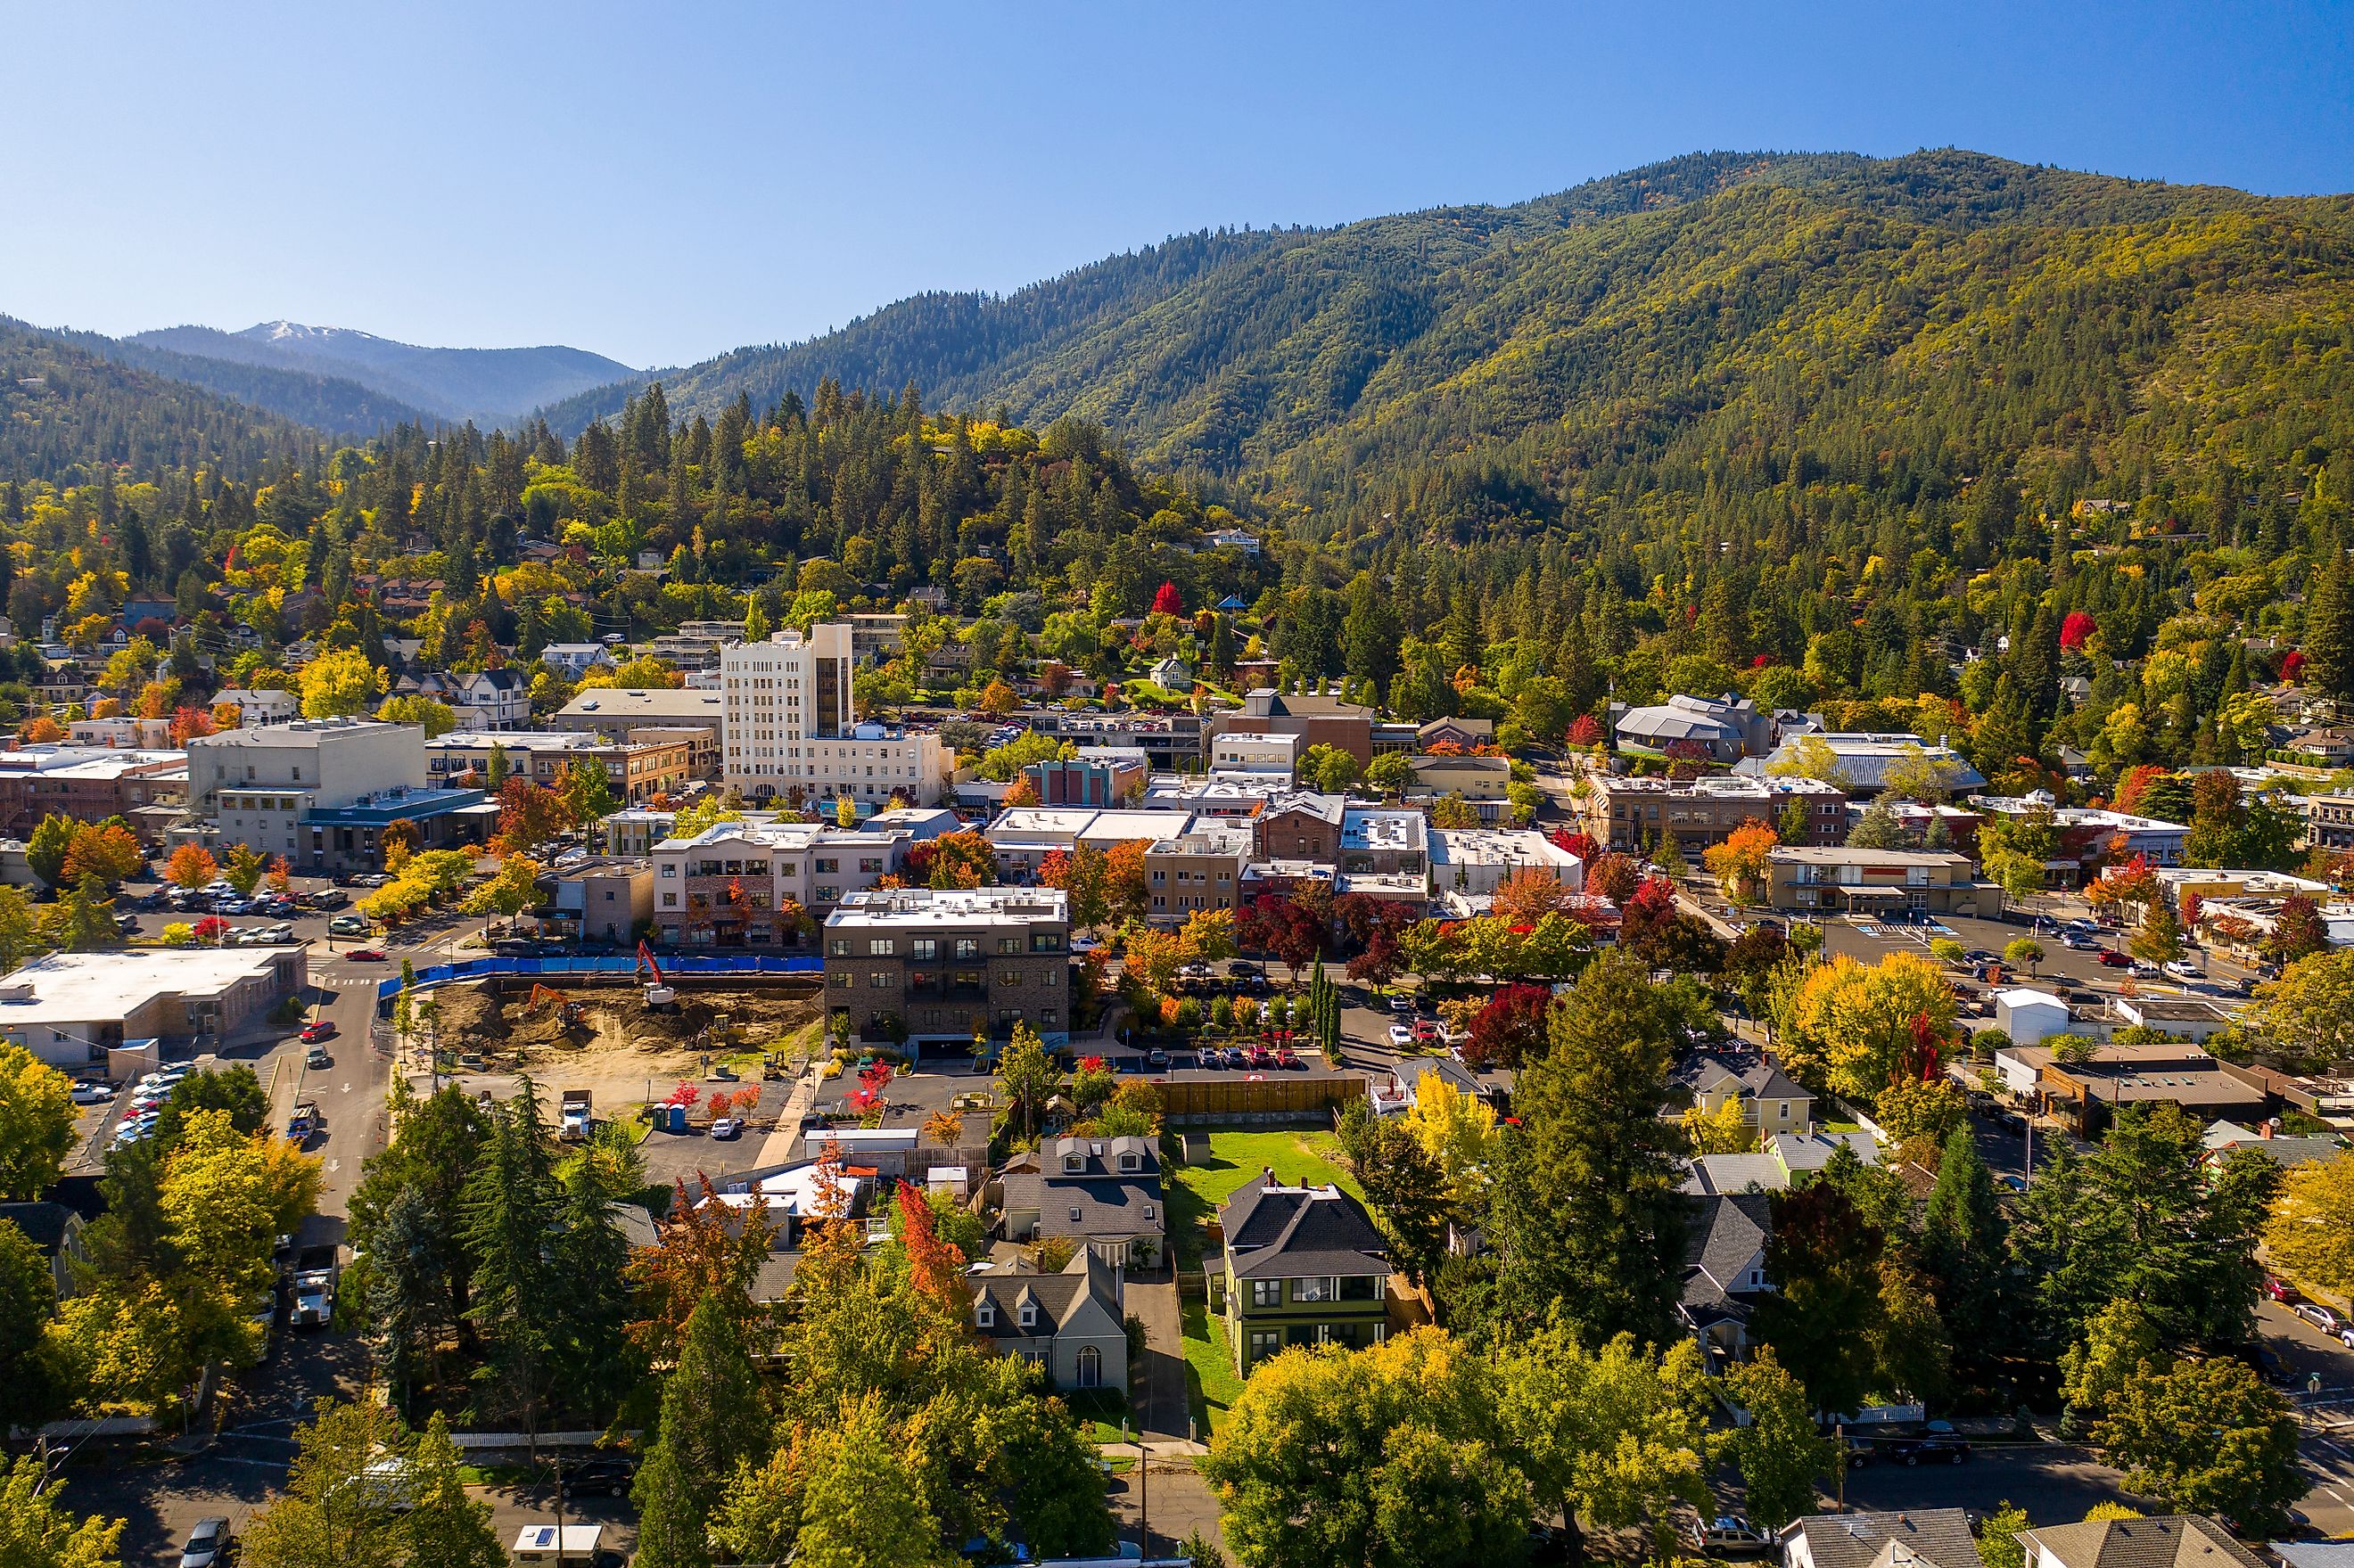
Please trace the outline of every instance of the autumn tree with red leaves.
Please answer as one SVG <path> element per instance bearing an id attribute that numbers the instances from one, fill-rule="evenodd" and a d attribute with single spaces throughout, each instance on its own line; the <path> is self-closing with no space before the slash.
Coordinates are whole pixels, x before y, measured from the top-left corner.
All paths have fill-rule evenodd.
<path id="1" fill-rule="evenodd" d="M 752 1290 L 779 1227 L 763 1202 L 747 1205 L 740 1214 L 722 1201 L 707 1177 L 698 1174 L 700 1197 L 691 1200 L 684 1178 L 676 1183 L 669 1214 L 657 1246 L 634 1253 L 626 1266 L 634 1301 L 645 1315 L 626 1326 L 631 1340 L 658 1366 L 672 1360 L 695 1308 L 705 1298 L 717 1297 L 734 1312 L 748 1316 L 753 1311 Z"/>
<path id="2" fill-rule="evenodd" d="M 1461 1054 L 1465 1063 L 1475 1069 L 1507 1068 L 1517 1070 L 1543 1053 L 1547 1036 L 1547 1021 L 1553 998 L 1549 988 L 1532 984 L 1514 984 L 1502 987 L 1472 1020 Z"/>

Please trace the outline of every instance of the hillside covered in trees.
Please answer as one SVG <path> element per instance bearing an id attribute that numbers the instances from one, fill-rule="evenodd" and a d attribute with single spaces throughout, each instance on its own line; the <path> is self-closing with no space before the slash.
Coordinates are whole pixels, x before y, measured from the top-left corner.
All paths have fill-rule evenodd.
<path id="1" fill-rule="evenodd" d="M 893 604 L 925 584 L 981 621 L 981 665 L 1089 662 L 1171 582 L 1190 609 L 1237 593 L 1288 679 L 1343 677 L 1407 712 L 1521 710 L 1541 739 L 1608 698 L 1740 688 L 1772 705 L 1824 705 L 1846 723 L 1952 736 L 1996 779 L 2035 778 L 2065 744 L 2091 754 L 2106 785 L 2137 763 L 2235 759 L 2264 745 L 2249 689 L 2310 660 L 2309 684 L 2354 697 L 2354 596 L 2313 568 L 2349 544 L 2354 424 L 2346 352 L 2354 308 L 2354 207 L 2344 198 L 2272 200 L 1927 153 L 1903 159 L 1695 155 L 1510 209 L 1442 209 L 1322 230 L 1193 236 L 997 300 L 929 295 L 813 344 L 739 354 L 507 433 L 402 431 L 339 453 L 294 427 L 12 329 L 0 460 L 23 545 L 10 609 L 58 609 L 99 560 L 228 619 L 263 614 L 228 547 L 262 522 L 306 547 L 282 589 L 294 630 L 325 628 L 345 570 L 443 582 L 425 635 L 440 657 L 477 621 L 499 641 L 556 604 L 568 630 L 649 630 L 766 598 L 771 621 L 792 612 L 809 556 L 837 608 Z M 1204 528 L 1239 519 L 1270 541 L 1264 557 L 1202 547 Z M 671 563 L 661 583 L 620 569 L 649 547 Z"/>

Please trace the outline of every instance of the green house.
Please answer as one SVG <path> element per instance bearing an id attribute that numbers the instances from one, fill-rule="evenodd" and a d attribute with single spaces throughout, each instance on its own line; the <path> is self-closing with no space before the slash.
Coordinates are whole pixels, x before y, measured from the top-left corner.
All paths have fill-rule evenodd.
<path id="1" fill-rule="evenodd" d="M 1360 1349 L 1381 1341 L 1387 1332 L 1387 1281 L 1394 1270 L 1386 1256 L 1386 1243 L 1363 1207 L 1336 1186 L 1283 1186 L 1270 1173 L 1239 1190 L 1220 1208 L 1224 1250 L 1205 1266 L 1209 1309 L 1225 1319 L 1237 1372 L 1246 1377 L 1256 1364 L 1289 1346 L 1335 1343 Z"/>

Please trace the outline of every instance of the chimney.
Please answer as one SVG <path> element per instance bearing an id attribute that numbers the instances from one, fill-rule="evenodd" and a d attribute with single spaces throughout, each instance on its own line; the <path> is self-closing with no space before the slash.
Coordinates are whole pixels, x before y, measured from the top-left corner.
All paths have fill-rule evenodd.
<path id="1" fill-rule="evenodd" d="M 1263 1166 L 1263 1188 L 1271 1189 L 1280 1185 L 1271 1166 Z"/>
<path id="2" fill-rule="evenodd" d="M 2283 1126 L 2279 1118 L 2268 1118 L 2260 1126 L 2259 1131 L 2262 1138 L 2269 1139 L 2274 1137 Z"/>

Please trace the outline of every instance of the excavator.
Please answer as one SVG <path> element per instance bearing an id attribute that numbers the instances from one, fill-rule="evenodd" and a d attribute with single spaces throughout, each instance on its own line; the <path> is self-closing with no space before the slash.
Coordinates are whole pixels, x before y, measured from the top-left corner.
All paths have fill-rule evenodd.
<path id="1" fill-rule="evenodd" d="M 535 983 L 525 1008 L 526 1017 L 538 1014 L 544 1003 L 553 1003 L 557 1009 L 560 1025 L 568 1032 L 579 1031 L 586 1027 L 583 1011 L 580 1005 L 571 1001 L 562 992 L 540 983 Z"/>

